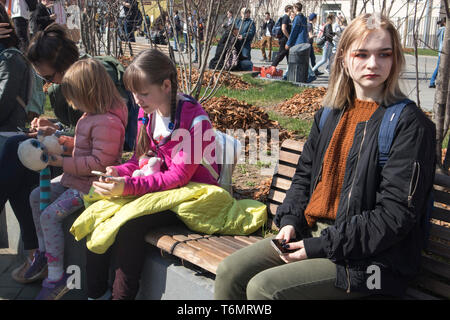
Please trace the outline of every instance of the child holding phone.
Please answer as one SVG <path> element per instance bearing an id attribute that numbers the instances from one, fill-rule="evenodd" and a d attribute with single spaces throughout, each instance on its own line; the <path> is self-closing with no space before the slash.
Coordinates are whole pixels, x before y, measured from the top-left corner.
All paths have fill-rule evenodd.
<path id="1" fill-rule="evenodd" d="M 64 237 L 61 225 L 63 219 L 83 207 L 82 195 L 88 193 L 93 181 L 99 179 L 91 171 L 105 171 L 105 167 L 120 163 L 128 114 L 126 106 L 110 77 L 101 63 L 93 59 L 85 59 L 76 62 L 68 69 L 63 78 L 61 86 L 64 96 L 73 108 L 84 112 L 77 124 L 75 131 L 75 143 L 71 157 L 56 156 L 49 164 L 62 167 L 64 172 L 61 176 L 54 178 L 51 182 L 50 194 L 52 203 L 41 212 L 39 208 L 40 196 L 40 189 L 36 188 L 30 195 L 30 202 L 37 233 L 39 245 L 39 249 L 35 252 L 33 261 L 25 274 L 26 279 L 42 272 L 48 263 L 48 277 L 43 281 L 42 289 L 36 299 L 41 300 L 55 300 L 61 298 L 68 290 L 66 283 L 68 276 L 64 271 Z"/>

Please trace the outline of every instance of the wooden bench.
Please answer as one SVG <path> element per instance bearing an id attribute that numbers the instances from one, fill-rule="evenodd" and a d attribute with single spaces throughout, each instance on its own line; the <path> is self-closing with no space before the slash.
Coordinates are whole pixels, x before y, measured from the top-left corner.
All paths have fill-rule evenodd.
<path id="1" fill-rule="evenodd" d="M 169 45 L 161 45 L 148 43 L 128 42 L 123 41 L 120 43 L 121 55 L 124 56 L 134 56 L 145 50 L 153 48 L 155 48 L 162 52 L 174 61 L 174 54 L 171 46 Z"/>
<path id="2" fill-rule="evenodd" d="M 408 289 L 406 299 L 435 299 L 450 298 L 450 227 L 443 226 L 450 223 L 449 207 L 450 203 L 450 177 L 436 174 L 435 183 L 435 208 L 433 212 L 431 222 L 430 239 L 427 251 L 423 253 L 423 271 L 414 284 Z M 166 252 L 191 263 L 215 275 L 219 263 L 226 257 L 237 250 L 262 239 L 261 235 L 239 236 L 207 235 L 195 233 L 183 226 L 168 226 L 168 227 L 149 232 L 146 236 L 146 241 Z M 275 230 L 272 220 L 278 206 L 282 203 L 289 188 L 303 147 L 303 142 L 292 140 L 285 140 L 281 146 L 278 166 L 273 178 L 267 202 L 269 224 Z"/>

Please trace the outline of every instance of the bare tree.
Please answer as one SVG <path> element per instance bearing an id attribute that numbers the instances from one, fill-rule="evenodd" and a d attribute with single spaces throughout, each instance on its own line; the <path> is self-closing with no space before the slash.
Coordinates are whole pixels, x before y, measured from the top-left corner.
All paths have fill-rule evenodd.
<path id="1" fill-rule="evenodd" d="M 441 54 L 438 74 L 433 113 L 434 121 L 436 125 L 437 152 L 438 168 L 448 170 L 450 166 L 450 155 L 448 151 L 450 146 L 450 142 L 447 146 L 447 154 L 446 152 L 444 163 L 441 163 L 442 155 L 442 143 L 448 132 L 449 127 L 450 109 L 450 83 L 449 79 L 450 61 L 449 57 L 450 49 L 450 28 L 448 22 L 450 18 L 449 0 L 442 0 L 445 11 L 445 16 L 447 20 L 442 51 Z"/>

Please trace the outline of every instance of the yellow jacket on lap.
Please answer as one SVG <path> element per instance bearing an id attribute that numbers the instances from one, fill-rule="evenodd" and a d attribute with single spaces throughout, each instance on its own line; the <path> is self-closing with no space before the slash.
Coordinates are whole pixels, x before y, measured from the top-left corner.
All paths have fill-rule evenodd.
<path id="1" fill-rule="evenodd" d="M 104 253 L 114 242 L 117 233 L 122 225 L 128 221 L 141 216 L 169 210 L 175 212 L 188 228 L 196 232 L 211 234 L 215 233 L 233 235 L 247 235 L 256 231 L 264 225 L 267 219 L 267 208 L 263 203 L 253 200 L 236 200 L 225 190 L 217 186 L 206 184 L 191 182 L 183 187 L 170 190 L 147 194 L 140 197 L 129 197 L 105 199 L 90 203 L 95 198 L 88 195 L 85 199 L 88 208 L 79 216 L 70 229 L 76 240 L 80 240 L 87 236 L 87 246 L 90 251 L 99 254 Z"/>

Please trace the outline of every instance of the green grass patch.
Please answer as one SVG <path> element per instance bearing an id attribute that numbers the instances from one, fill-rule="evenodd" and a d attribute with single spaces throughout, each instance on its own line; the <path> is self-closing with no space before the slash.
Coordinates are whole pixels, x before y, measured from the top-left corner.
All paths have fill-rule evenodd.
<path id="1" fill-rule="evenodd" d="M 277 104 L 285 100 L 290 98 L 295 94 L 302 92 L 304 89 L 298 87 L 289 82 L 279 81 L 266 81 L 254 78 L 250 75 L 244 75 L 243 80 L 251 84 L 253 87 L 248 90 L 241 90 L 231 89 L 224 86 L 218 89 L 215 95 L 216 97 L 225 96 L 246 102 L 247 103 L 258 106 L 267 106 Z"/>
<path id="2" fill-rule="evenodd" d="M 306 137 L 308 136 L 312 126 L 313 120 L 305 120 L 289 117 L 283 116 L 273 111 L 268 112 L 270 120 L 278 121 L 279 125 L 283 128 L 288 130 L 293 131 L 302 137 Z"/>
<path id="3" fill-rule="evenodd" d="M 429 56 L 438 56 L 438 51 L 433 49 L 418 48 L 418 55 Z M 405 54 L 414 55 L 414 48 L 408 48 L 404 49 L 404 51 Z"/>

